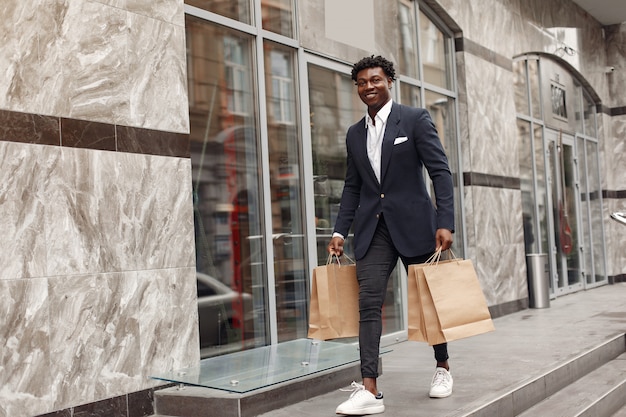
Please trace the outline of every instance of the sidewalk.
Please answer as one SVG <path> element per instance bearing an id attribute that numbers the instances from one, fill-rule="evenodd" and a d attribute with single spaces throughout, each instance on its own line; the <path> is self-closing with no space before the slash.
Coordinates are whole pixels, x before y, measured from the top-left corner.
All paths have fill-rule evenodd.
<path id="1" fill-rule="evenodd" d="M 408 341 L 389 346 L 393 351 L 382 356 L 383 375 L 379 378 L 378 386 L 384 393 L 386 410 L 383 415 L 395 417 L 418 417 L 461 416 L 483 404 L 493 401 L 528 381 L 543 375 L 562 364 L 626 332 L 626 283 L 618 283 L 564 296 L 551 301 L 550 309 L 529 309 L 495 319 L 495 332 L 453 342 L 449 346 L 451 372 L 454 379 L 454 390 L 452 396 L 445 399 L 428 399 L 428 391 L 434 368 L 433 349 L 425 344 Z M 263 414 L 262 417 L 308 417 L 335 416 L 335 407 L 347 398 L 349 393 L 334 391 L 290 406 Z"/>

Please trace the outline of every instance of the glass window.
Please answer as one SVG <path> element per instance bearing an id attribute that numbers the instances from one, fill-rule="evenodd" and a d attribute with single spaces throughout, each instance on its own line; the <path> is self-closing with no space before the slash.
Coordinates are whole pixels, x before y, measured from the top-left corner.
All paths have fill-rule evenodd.
<path id="1" fill-rule="evenodd" d="M 519 160 L 522 204 L 523 225 L 525 248 L 526 253 L 539 253 L 539 244 L 535 230 L 536 221 L 535 210 L 533 202 L 535 201 L 533 179 L 533 163 L 531 125 L 529 122 L 517 119 L 518 139 L 520 146 Z"/>
<path id="2" fill-rule="evenodd" d="M 417 42 L 415 18 L 415 3 L 400 0 L 399 5 L 399 23 L 398 27 L 399 33 L 399 56 L 398 69 L 400 73 L 414 78 L 418 78 Z"/>
<path id="3" fill-rule="evenodd" d="M 546 169 L 544 147 L 543 126 L 535 124 L 533 124 L 533 131 L 535 167 L 535 179 L 537 191 L 536 200 L 537 209 L 539 218 L 538 219 L 541 246 L 538 253 L 547 253 L 549 248 L 548 239 L 548 203 L 547 199 L 548 195 L 548 186 L 546 178 Z"/>
<path id="4" fill-rule="evenodd" d="M 573 80 L 574 85 L 574 89 L 571 94 L 574 112 L 574 121 L 575 125 L 574 127 L 576 132 L 584 133 L 584 115 L 582 114 L 584 111 L 583 98 L 582 100 L 583 91 L 581 85 L 576 81 L 578 80 Z"/>
<path id="5" fill-rule="evenodd" d="M 583 256 L 582 269 L 586 278 L 586 282 L 590 284 L 594 282 L 593 271 L 593 257 L 591 240 L 592 234 L 590 230 L 591 226 L 589 222 L 589 202 L 587 197 L 588 181 L 585 153 L 585 140 L 581 137 L 577 138 L 578 163 L 579 175 L 578 174 L 581 200 L 581 243 L 583 247 L 582 256 Z"/>
<path id="6" fill-rule="evenodd" d="M 227 95 L 226 101 L 229 112 L 236 114 L 245 115 L 250 113 L 251 105 L 252 104 L 249 96 L 251 91 L 249 79 L 250 66 L 246 41 L 242 42 L 240 38 L 226 35 L 223 39 L 223 51 L 225 75 L 225 91 Z"/>
<path id="7" fill-rule="evenodd" d="M 419 35 L 420 45 L 420 54 L 422 61 L 423 77 L 424 81 L 437 86 L 449 89 L 452 88 L 450 65 L 450 57 L 451 51 L 449 39 L 444 34 L 421 10 L 419 15 L 420 31 Z"/>
<path id="8" fill-rule="evenodd" d="M 251 25 L 252 19 L 250 0 L 185 0 L 185 3 L 199 8 L 208 11 Z"/>
<path id="9" fill-rule="evenodd" d="M 415 107 L 421 107 L 420 88 L 416 86 L 405 83 L 400 83 L 400 99 L 403 104 Z"/>
<path id="10" fill-rule="evenodd" d="M 584 119 L 583 117 L 584 125 L 584 132 L 586 136 L 596 137 L 597 134 L 596 129 L 596 107 L 594 102 L 583 92 L 583 109 Z"/>
<path id="11" fill-rule="evenodd" d="M 527 61 L 528 67 L 528 81 L 530 85 L 530 97 L 532 113 L 531 112 L 532 117 L 538 119 L 542 119 L 541 104 L 540 84 L 539 77 L 539 65 L 538 60 L 531 59 Z"/>
<path id="12" fill-rule="evenodd" d="M 187 15 L 186 20 L 189 99 L 190 113 L 190 145 L 192 169 L 194 215 L 201 355 L 205 357 L 267 344 L 266 296 L 263 289 L 267 284 L 264 265 L 265 258 L 261 236 L 262 224 L 258 151 L 259 135 L 256 117 L 252 110 L 256 99 L 254 95 L 253 39 L 244 35 Z M 210 288 L 219 295 L 210 295 L 206 288 Z"/>
<path id="13" fill-rule="evenodd" d="M 293 37 L 294 33 L 293 24 L 294 20 L 293 5 L 293 0 L 262 0 L 261 2 L 262 22 L 263 28 L 270 31 L 289 37 Z"/>
<path id="14" fill-rule="evenodd" d="M 530 113 L 529 107 L 528 88 L 526 69 L 526 60 L 521 61 L 516 61 L 513 63 L 514 89 L 514 97 L 516 109 L 517 112 L 524 115 L 529 115 Z"/>
<path id="15" fill-rule="evenodd" d="M 295 116 L 297 112 L 295 89 L 295 50 L 265 41 L 265 61 L 266 99 L 268 111 L 268 140 L 270 175 L 272 223 L 278 335 L 279 342 L 307 337 L 308 327 L 307 313 L 308 289 L 308 272 L 306 256 L 304 212 L 301 159 L 301 144 Z"/>
<path id="16" fill-rule="evenodd" d="M 268 101 L 268 124 L 295 124 L 296 109 L 295 104 L 295 92 L 293 68 L 293 53 L 284 51 L 274 46 L 270 43 L 266 43 L 266 49 L 267 58 L 270 68 L 267 79 Z"/>
<path id="17" fill-rule="evenodd" d="M 606 281 L 604 242 L 603 220 L 605 215 L 602 208 L 602 187 L 599 172 L 599 156 L 598 143 L 586 140 L 587 156 L 587 190 L 589 202 L 593 252 L 593 266 L 594 274 L 593 278 L 594 282 Z"/>
<path id="18" fill-rule="evenodd" d="M 446 153 L 453 178 L 458 178 L 459 164 L 457 157 L 457 143 L 455 111 L 455 102 L 453 98 L 427 90 L 425 92 L 425 107 L 430 114 Z M 458 185 L 455 189 L 455 202 L 454 206 L 457 223 L 452 250 L 457 254 L 463 253 L 463 241 L 462 228 L 458 222 L 462 217 L 462 208 L 460 203 L 459 188 Z M 427 174 L 424 178 L 429 178 Z M 431 185 L 431 192 L 433 191 Z"/>
<path id="19" fill-rule="evenodd" d="M 365 107 L 359 98 L 350 75 L 309 64 L 308 70 L 311 119 L 311 132 L 314 187 L 318 265 L 326 264 L 327 258 L 326 247 L 330 239 L 337 215 L 346 172 L 346 158 L 345 137 L 348 127 L 363 118 L 365 114 Z M 396 268 L 390 279 L 384 306 L 383 321 L 383 334 L 402 330 L 402 311 L 400 285 L 400 270 Z M 349 257 L 354 258 L 350 236 L 345 243 L 344 250 Z"/>

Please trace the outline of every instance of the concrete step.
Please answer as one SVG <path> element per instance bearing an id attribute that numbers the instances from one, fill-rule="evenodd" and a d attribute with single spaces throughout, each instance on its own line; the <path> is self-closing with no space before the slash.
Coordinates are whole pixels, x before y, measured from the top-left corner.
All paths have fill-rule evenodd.
<path id="1" fill-rule="evenodd" d="M 626 351 L 626 336 L 623 332 L 571 358 L 566 358 L 561 363 L 537 376 L 531 377 L 503 390 L 490 400 L 481 403 L 480 398 L 478 401 L 458 409 L 452 416 L 456 417 L 482 417 L 505 416 L 518 416 L 569 386 L 580 379 L 609 363 L 618 364 L 624 378 L 624 366 L 626 361 L 623 356 Z M 525 414 L 529 416 L 572 417 L 572 414 L 556 414 L 551 413 L 543 413 Z M 620 383 L 615 383 L 619 386 L 618 393 L 622 392 L 621 398 L 626 398 L 623 393 L 624 385 Z M 566 404 L 573 402 L 573 398 L 561 399 Z M 607 402 L 612 400 L 614 395 L 609 395 Z M 592 416 L 587 413 L 583 416 Z M 613 375 L 613 370 L 609 370 Z"/>
<path id="2" fill-rule="evenodd" d="M 527 378 L 496 393 L 486 393 L 465 404 L 458 404 L 454 411 L 441 409 L 430 414 L 431 417 L 441 416 L 470 417 L 517 416 L 610 417 L 626 404 L 626 339 L 624 333 L 612 337 L 575 355 L 568 357 L 543 372 Z M 296 404 L 310 404 L 313 398 L 347 386 L 352 380 L 360 381 L 360 368 L 358 362 L 242 394 L 194 386 L 175 386 L 155 392 L 155 415 L 161 417 L 206 417 L 218 415 L 222 417 L 249 417 L 263 415 L 286 415 L 281 409 Z"/>
<path id="3" fill-rule="evenodd" d="M 610 417 L 626 417 L 626 405 L 625 405 L 614 414 Z"/>
<path id="4" fill-rule="evenodd" d="M 608 362 L 577 380 L 519 415 L 519 417 L 552 416 L 575 417 L 610 417 L 626 404 L 626 354 L 622 354 L 617 358 Z"/>

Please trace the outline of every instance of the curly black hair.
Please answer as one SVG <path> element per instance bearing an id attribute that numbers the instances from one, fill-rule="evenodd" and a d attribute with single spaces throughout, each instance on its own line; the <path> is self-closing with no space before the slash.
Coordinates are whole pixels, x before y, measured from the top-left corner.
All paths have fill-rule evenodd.
<path id="1" fill-rule="evenodd" d="M 379 67 L 383 69 L 384 73 L 393 81 L 397 80 L 396 79 L 394 66 L 392 62 L 381 56 L 377 56 L 371 55 L 371 56 L 362 58 L 361 60 L 354 64 L 351 72 L 352 80 L 356 82 L 357 80 L 357 73 L 364 69 Z"/>

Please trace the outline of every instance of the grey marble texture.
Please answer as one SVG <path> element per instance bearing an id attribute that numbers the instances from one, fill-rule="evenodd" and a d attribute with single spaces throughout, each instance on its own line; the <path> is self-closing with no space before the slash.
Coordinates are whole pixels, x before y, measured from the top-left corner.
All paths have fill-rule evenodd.
<path id="1" fill-rule="evenodd" d="M 0 68 L 5 75 L 0 81 L 0 108 L 56 116 L 69 117 L 118 124 L 187 133 L 189 129 L 187 99 L 184 19 L 183 0 L 162 0 L 154 2 L 131 0 L 90 1 L 41 0 L 25 3 L 18 0 L 5 0 L 2 5 L 3 21 L 0 25 L 0 40 L 3 46 L 0 56 Z"/>
<path id="2" fill-rule="evenodd" d="M 153 373 L 188 366 L 199 361 L 197 315 L 194 308 L 190 312 L 188 306 L 195 305 L 195 267 L 173 269 L 103 274 L 80 275 L 20 280 L 0 280 L 1 312 L 0 341 L 3 347 L 0 358 L 0 416 L 34 415 L 113 397 L 159 384 L 148 377 Z"/>
<path id="3" fill-rule="evenodd" d="M 0 237 L 0 261 L 3 267 L 0 277 L 0 347 L 0 416 L 33 415 L 140 390 L 156 385 L 148 378 L 151 372 L 187 366 L 199 359 L 197 321 L 190 161 L 186 159 L 7 142 L 0 142 L 0 221 L 4 232 Z"/>
<path id="4" fill-rule="evenodd" d="M 485 173 L 495 175 L 514 177 L 519 177 L 518 148 L 518 140 L 511 140 L 517 137 L 517 132 L 513 94 L 513 73 L 469 54 L 465 55 L 465 85 L 467 92 L 468 129 L 471 133 L 469 145 L 464 151 L 469 153 L 468 164 L 463 166 L 464 171 Z"/>

